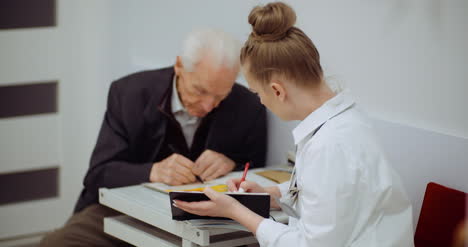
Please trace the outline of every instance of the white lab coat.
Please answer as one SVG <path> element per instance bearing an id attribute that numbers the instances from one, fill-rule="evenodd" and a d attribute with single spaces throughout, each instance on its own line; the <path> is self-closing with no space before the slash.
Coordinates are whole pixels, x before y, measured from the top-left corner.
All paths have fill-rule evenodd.
<path id="1" fill-rule="evenodd" d="M 291 205 L 296 211 L 300 218 L 289 217 L 289 225 L 278 223 L 270 219 L 263 220 L 257 229 L 256 236 L 261 246 L 282 246 L 299 247 L 306 246 L 329 247 L 341 247 L 345 246 L 356 247 L 406 247 L 413 246 L 412 208 L 398 176 L 388 163 L 368 121 L 364 115 L 356 109 L 354 102 L 344 91 L 328 101 L 302 121 L 293 131 L 294 142 L 297 146 L 296 169 L 293 181 L 278 185 L 282 195 L 281 202 Z M 297 200 L 292 199 L 289 187 L 297 183 Z"/>

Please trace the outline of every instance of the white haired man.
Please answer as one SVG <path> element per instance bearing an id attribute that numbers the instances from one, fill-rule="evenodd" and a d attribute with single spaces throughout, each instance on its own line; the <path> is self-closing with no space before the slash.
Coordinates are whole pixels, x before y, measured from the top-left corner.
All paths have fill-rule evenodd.
<path id="1" fill-rule="evenodd" d="M 191 33 L 186 40 L 181 55 L 177 57 L 173 67 L 135 73 L 113 82 L 109 91 L 107 108 L 96 145 L 91 157 L 90 166 L 84 180 L 84 188 L 75 207 L 74 214 L 62 228 L 45 236 L 40 246 L 126 246 L 126 243 L 103 233 L 103 217 L 115 215 L 119 213 L 98 203 L 98 188 L 103 187 L 111 188 L 139 184 L 145 182 L 161 182 L 171 185 L 179 185 L 195 182 L 197 178 L 204 180 L 212 180 L 233 170 L 242 168 L 242 164 L 250 160 L 253 166 L 264 166 L 266 149 L 266 112 L 256 96 L 244 87 L 234 82 L 239 70 L 239 44 L 222 31 L 202 30 Z"/>

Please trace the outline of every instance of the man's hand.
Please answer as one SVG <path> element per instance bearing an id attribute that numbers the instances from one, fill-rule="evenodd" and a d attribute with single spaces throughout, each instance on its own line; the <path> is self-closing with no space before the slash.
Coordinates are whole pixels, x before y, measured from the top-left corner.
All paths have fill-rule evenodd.
<path id="1" fill-rule="evenodd" d="M 159 182 L 164 183 L 170 185 L 179 185 L 196 182 L 195 176 L 192 171 L 194 164 L 191 160 L 179 154 L 173 154 L 162 161 L 154 163 L 151 170 L 150 175 L 150 182 Z"/>
<path id="2" fill-rule="evenodd" d="M 194 174 L 199 176 L 203 180 L 209 181 L 231 172 L 235 167 L 235 162 L 228 158 L 222 154 L 211 150 L 205 150 L 196 161 L 193 169 L 192 170 Z"/>

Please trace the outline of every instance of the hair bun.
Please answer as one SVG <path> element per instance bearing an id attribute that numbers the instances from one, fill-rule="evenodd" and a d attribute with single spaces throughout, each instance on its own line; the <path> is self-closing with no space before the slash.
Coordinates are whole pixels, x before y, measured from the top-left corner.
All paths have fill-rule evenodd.
<path id="1" fill-rule="evenodd" d="M 257 40 L 266 41 L 274 41 L 279 40 L 287 36 L 289 30 L 294 26 L 296 19 L 296 15 L 294 11 L 291 7 L 284 3 L 280 2 L 273 2 L 275 3 L 270 3 L 264 6 L 257 6 L 251 11 L 249 15 L 248 20 L 251 25 L 253 30 L 251 35 Z"/>

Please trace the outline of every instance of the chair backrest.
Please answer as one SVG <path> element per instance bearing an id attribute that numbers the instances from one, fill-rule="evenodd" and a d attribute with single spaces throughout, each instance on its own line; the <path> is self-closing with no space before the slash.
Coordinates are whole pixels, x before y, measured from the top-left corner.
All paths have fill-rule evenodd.
<path id="1" fill-rule="evenodd" d="M 458 224 L 464 220 L 466 216 L 466 206 L 467 194 L 463 192 L 430 182 L 427 186 L 415 234 L 415 247 L 440 247 L 444 246 L 449 247 L 453 245 L 454 232 Z"/>

